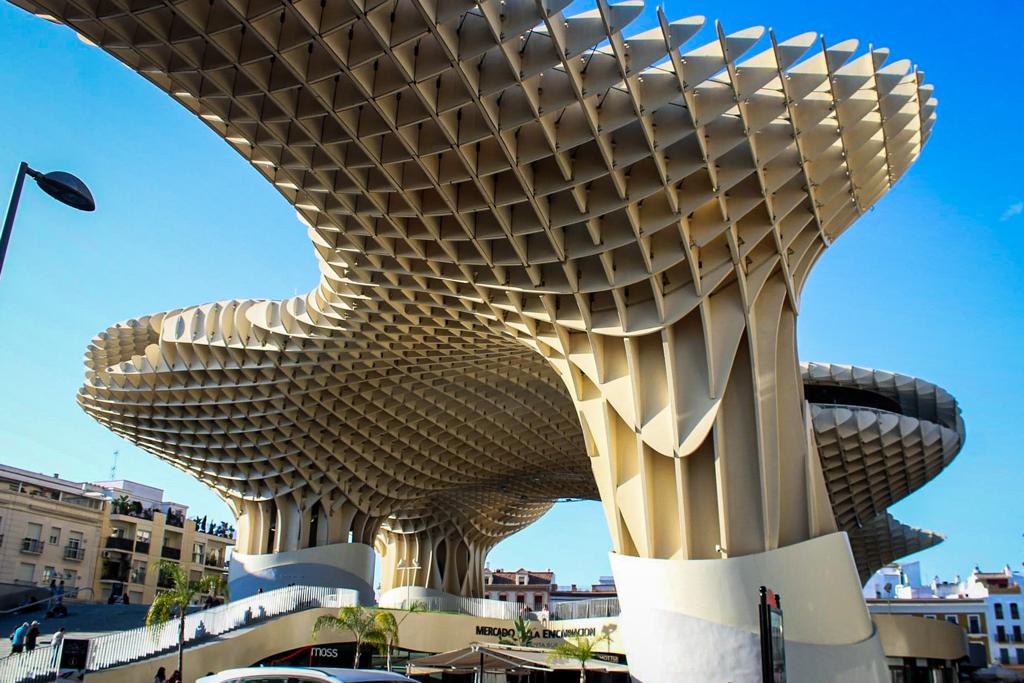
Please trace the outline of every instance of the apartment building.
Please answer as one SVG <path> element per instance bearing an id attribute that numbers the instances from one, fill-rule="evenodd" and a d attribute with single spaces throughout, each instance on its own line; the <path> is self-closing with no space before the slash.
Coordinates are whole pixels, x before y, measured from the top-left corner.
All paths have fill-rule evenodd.
<path id="1" fill-rule="evenodd" d="M 1024 596 L 1022 592 L 1023 574 L 1014 571 L 1007 565 L 1000 572 L 983 572 L 977 566 L 963 585 L 963 593 L 972 598 L 983 599 L 987 605 L 988 635 L 992 645 L 992 659 L 1004 666 L 1024 667 L 1024 619 Z"/>
<path id="2" fill-rule="evenodd" d="M 223 577 L 226 582 L 228 553 L 233 544 L 232 538 L 225 532 L 216 533 L 204 523 L 188 518 L 186 505 L 163 500 L 163 490 L 126 480 L 90 483 L 91 488 L 104 491 L 110 500 L 109 514 L 105 517 L 101 535 L 102 545 L 94 587 L 95 592 L 100 600 L 121 599 L 126 595 L 132 603 L 150 603 L 161 589 L 170 587 L 169 578 L 157 569 L 163 559 L 179 564 L 194 581 L 204 576 Z"/>
<path id="3" fill-rule="evenodd" d="M 162 489 L 124 480 L 81 483 L 0 464 L 0 584 L 45 587 L 52 581 L 64 581 L 68 597 L 102 601 L 127 598 L 134 603 L 151 603 L 157 593 L 171 584 L 157 568 L 161 559 L 178 563 L 193 580 L 206 576 L 226 577 L 234 530 L 228 524 L 189 519 L 186 505 L 164 500 Z"/>
<path id="4" fill-rule="evenodd" d="M 101 531 L 105 517 L 105 503 L 101 495 L 84 491 L 81 484 L 0 464 L 0 584 L 16 584 L 26 586 L 46 586 L 52 581 L 63 581 L 69 598 L 74 597 L 77 589 L 82 589 L 81 599 L 91 599 L 89 592 L 93 586 L 100 544 Z"/>
<path id="5" fill-rule="evenodd" d="M 515 602 L 534 612 L 550 609 L 552 592 L 556 589 L 554 572 L 550 571 L 535 571 L 522 568 L 512 571 L 484 568 L 485 598 L 497 600 Z"/>

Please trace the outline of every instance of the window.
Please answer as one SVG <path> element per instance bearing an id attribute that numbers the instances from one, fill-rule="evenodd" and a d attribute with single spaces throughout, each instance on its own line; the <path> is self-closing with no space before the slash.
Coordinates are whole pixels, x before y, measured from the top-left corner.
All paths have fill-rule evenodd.
<path id="1" fill-rule="evenodd" d="M 505 593 L 499 593 L 497 599 L 500 601 L 507 601 L 507 594 Z"/>
<path id="2" fill-rule="evenodd" d="M 488 586 L 493 584 L 493 576 L 489 574 L 485 576 L 485 582 Z"/>
<path id="3" fill-rule="evenodd" d="M 57 579 L 57 573 L 55 567 L 51 566 L 45 566 L 43 573 L 43 580 L 47 582 L 51 580 Z"/>
<path id="4" fill-rule="evenodd" d="M 1007 642 L 1005 628 L 1003 625 L 998 625 L 996 632 L 996 638 L 997 642 Z"/>
<path id="5" fill-rule="evenodd" d="M 147 569 L 147 562 L 140 560 L 134 560 L 132 564 L 130 579 L 130 583 L 140 584 L 144 584 L 146 579 Z"/>
<path id="6" fill-rule="evenodd" d="M 151 537 L 151 532 L 147 530 L 139 529 L 136 532 L 136 541 L 143 543 L 150 543 Z"/>
<path id="7" fill-rule="evenodd" d="M 1016 660 L 1016 664 L 1024 664 L 1024 648 L 1016 648 L 1015 652 Z"/>
<path id="8" fill-rule="evenodd" d="M 203 564 L 205 557 L 205 548 L 204 544 L 194 543 L 193 545 L 192 558 L 192 562 L 198 564 Z"/>
<path id="9" fill-rule="evenodd" d="M 956 615 L 946 615 L 945 618 L 946 621 L 953 624 L 960 624 Z"/>
<path id="10" fill-rule="evenodd" d="M 968 632 L 972 634 L 981 634 L 981 621 L 979 615 L 969 615 L 968 620 L 969 625 Z"/>
<path id="11" fill-rule="evenodd" d="M 59 545 L 60 541 L 61 533 L 61 529 L 57 527 L 52 527 L 50 532 L 49 541 L 50 545 Z"/>
<path id="12" fill-rule="evenodd" d="M 519 595 L 516 595 L 516 602 L 520 604 L 525 604 L 525 595 L 521 594 L 517 594 Z"/>
<path id="13" fill-rule="evenodd" d="M 1012 603 L 1009 605 L 1010 609 L 1010 618 L 1016 620 L 1020 618 L 1019 607 L 1018 603 Z"/>
<path id="14" fill-rule="evenodd" d="M 517 574 L 516 581 L 517 585 L 527 585 L 528 581 L 528 576 L 523 574 Z"/>
<path id="15" fill-rule="evenodd" d="M 29 563 L 20 563 L 16 577 L 16 582 L 21 583 L 34 583 L 35 569 L 36 568 L 35 564 Z"/>
<path id="16" fill-rule="evenodd" d="M 999 658 L 1000 662 L 1004 665 L 1009 665 L 1009 656 L 1008 649 L 1004 648 L 1000 648 L 999 653 Z"/>
<path id="17" fill-rule="evenodd" d="M 936 615 L 932 614 L 928 614 L 924 615 L 925 620 L 926 619 L 935 620 L 937 619 Z"/>
<path id="18" fill-rule="evenodd" d="M 1022 638 L 1021 625 L 1015 625 L 1011 628 L 1013 629 L 1013 642 L 1024 642 Z"/>
<path id="19" fill-rule="evenodd" d="M 1004 619 L 1003 605 L 1000 603 L 994 603 L 995 619 Z"/>
<path id="20" fill-rule="evenodd" d="M 68 539 L 68 547 L 77 549 L 82 546 L 83 536 L 82 532 L 76 531 L 70 531 Z"/>
<path id="21" fill-rule="evenodd" d="M 26 538 L 37 541 L 41 539 L 42 535 L 42 525 L 35 523 L 28 523 L 26 529 Z"/>
<path id="22" fill-rule="evenodd" d="M 78 577 L 77 570 L 73 569 L 65 569 L 63 573 L 62 578 L 65 582 L 66 586 L 70 587 L 74 587 L 77 583 Z"/>

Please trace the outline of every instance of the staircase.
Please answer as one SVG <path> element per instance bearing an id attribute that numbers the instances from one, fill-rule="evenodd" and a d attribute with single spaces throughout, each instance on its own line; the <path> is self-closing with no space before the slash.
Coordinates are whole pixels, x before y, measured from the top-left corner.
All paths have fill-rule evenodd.
<path id="1" fill-rule="evenodd" d="M 86 631 L 72 633 L 69 626 L 72 615 L 63 620 L 52 620 L 56 625 L 46 631 L 51 632 L 63 624 L 68 631 L 67 638 L 90 637 L 90 647 L 86 672 L 92 672 L 139 661 L 176 650 L 178 643 L 178 620 L 152 627 L 137 624 L 144 623 L 146 605 L 76 605 L 76 617 L 81 624 L 91 626 L 102 624 L 107 632 L 99 636 Z M 220 606 L 187 614 L 185 620 L 185 644 L 187 648 L 282 615 L 323 607 L 334 608 L 358 604 L 358 593 L 352 590 L 305 586 L 291 586 L 256 595 Z M 57 673 L 53 649 L 47 644 L 38 647 L 32 652 L 11 655 L 0 661 L 0 680 L 4 683 L 34 683 L 55 680 Z M 124 609 L 119 615 L 128 629 L 109 632 L 119 607 Z M 23 614 L 17 622 L 18 626 L 27 619 Z"/>

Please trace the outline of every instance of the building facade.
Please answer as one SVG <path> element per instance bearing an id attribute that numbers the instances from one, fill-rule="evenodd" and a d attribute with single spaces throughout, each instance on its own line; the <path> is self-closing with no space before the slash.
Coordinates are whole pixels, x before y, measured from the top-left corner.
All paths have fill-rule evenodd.
<path id="1" fill-rule="evenodd" d="M 972 599 L 984 599 L 987 608 L 988 636 L 991 647 L 991 660 L 1005 666 L 1024 668 L 1024 599 L 1022 592 L 1022 576 L 1020 572 L 1015 572 L 1008 565 L 998 572 L 983 572 L 977 566 L 961 585 L 963 594 Z"/>
<path id="2" fill-rule="evenodd" d="M 163 500 L 163 490 L 126 480 L 80 483 L 0 464 L 0 582 L 22 586 L 48 587 L 50 581 L 63 582 L 69 598 L 104 601 L 126 597 L 133 603 L 150 603 L 161 589 L 168 587 L 167 579 L 156 568 L 161 559 L 179 563 L 192 580 L 205 576 L 227 577 L 229 555 L 234 543 L 229 526 L 188 519 L 186 506 Z"/>
<path id="3" fill-rule="evenodd" d="M 864 591 L 871 613 L 909 614 L 931 619 L 943 619 L 961 625 L 969 641 L 971 665 L 978 667 L 990 665 L 1024 668 L 1024 597 L 1022 593 L 1024 573 L 1014 570 L 1008 565 L 998 572 L 985 572 L 976 567 L 965 580 L 958 576 L 948 582 L 935 577 L 928 583 L 921 583 L 918 562 L 902 565 L 893 563 L 876 572 L 865 586 Z"/>
<path id="4" fill-rule="evenodd" d="M 598 598 L 616 598 L 617 592 L 613 576 L 601 576 L 597 583 L 591 584 L 590 588 L 581 588 L 574 584 L 557 586 L 551 595 L 551 604 L 556 605 L 571 602 L 576 602 Z"/>
<path id="5" fill-rule="evenodd" d="M 228 554 L 234 543 L 230 537 L 201 531 L 195 520 L 187 518 L 187 506 L 163 500 L 163 490 L 129 481 L 119 480 L 91 483 L 90 489 L 104 492 L 110 500 L 101 533 L 102 547 L 95 577 L 94 591 L 99 600 L 128 598 L 132 603 L 150 603 L 161 589 L 170 587 L 169 578 L 159 571 L 158 564 L 165 560 L 178 564 L 193 581 L 206 575 L 226 579 Z"/>
<path id="6" fill-rule="evenodd" d="M 84 491 L 81 484 L 0 464 L 0 583 L 28 586 L 46 586 L 52 581 L 63 581 L 69 598 L 92 599 L 90 592 L 94 586 L 95 573 L 101 546 L 102 529 L 107 513 L 103 498 Z"/>
<path id="7" fill-rule="evenodd" d="M 527 611 L 538 612 L 551 609 L 552 595 L 556 587 L 554 573 L 550 571 L 535 571 L 522 568 L 512 571 L 484 568 L 484 584 L 486 588 L 486 597 L 495 600 L 513 602 L 523 606 Z"/>

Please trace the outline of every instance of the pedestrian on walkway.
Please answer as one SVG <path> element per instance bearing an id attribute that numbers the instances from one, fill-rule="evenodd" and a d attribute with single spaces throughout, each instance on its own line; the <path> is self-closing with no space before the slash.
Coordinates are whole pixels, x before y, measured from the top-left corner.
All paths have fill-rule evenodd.
<path id="1" fill-rule="evenodd" d="M 159 667 L 153 679 L 153 683 L 166 683 L 166 672 L 164 667 Z"/>
<path id="2" fill-rule="evenodd" d="M 26 638 L 29 630 L 29 625 L 27 621 L 20 626 L 11 634 L 10 638 L 12 642 L 12 654 L 20 653 L 23 652 Z"/>
<path id="3" fill-rule="evenodd" d="M 36 647 L 38 638 L 40 634 L 39 623 L 38 621 L 33 621 L 26 635 L 25 644 L 25 651 L 33 651 Z"/>
<path id="4" fill-rule="evenodd" d="M 62 625 L 53 635 L 50 644 L 52 652 L 51 663 L 51 669 L 56 669 L 59 662 L 60 652 L 61 647 L 65 634 L 65 629 Z"/>

